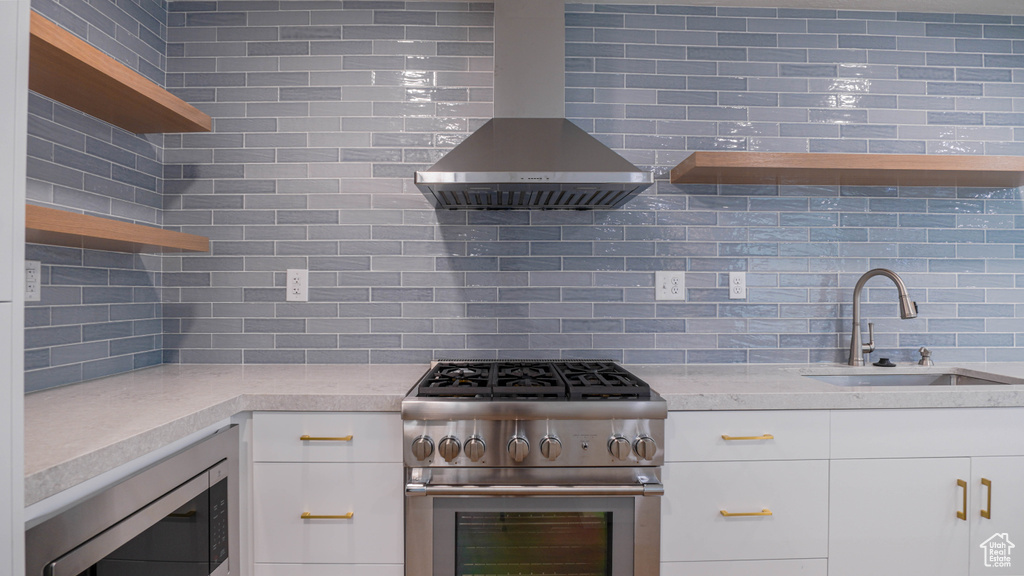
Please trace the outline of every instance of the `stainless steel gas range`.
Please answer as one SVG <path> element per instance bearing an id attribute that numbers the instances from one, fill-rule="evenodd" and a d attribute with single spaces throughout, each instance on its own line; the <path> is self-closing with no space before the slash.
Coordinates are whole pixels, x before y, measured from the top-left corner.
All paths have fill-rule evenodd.
<path id="1" fill-rule="evenodd" d="M 614 362 L 603 360 L 549 361 L 510 360 L 506 361 L 442 361 L 433 366 L 403 400 L 406 489 L 406 576 L 440 576 L 565 574 L 613 576 L 658 576 L 660 556 L 660 469 L 664 460 L 664 422 L 667 415 L 666 403 L 649 385 Z"/>

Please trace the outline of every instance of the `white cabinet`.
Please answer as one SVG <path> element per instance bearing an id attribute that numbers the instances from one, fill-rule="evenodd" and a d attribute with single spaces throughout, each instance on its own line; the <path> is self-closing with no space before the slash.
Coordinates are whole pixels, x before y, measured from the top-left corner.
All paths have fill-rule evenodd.
<path id="1" fill-rule="evenodd" d="M 346 565 L 288 564 L 260 564 L 255 567 L 254 576 L 404 576 L 404 565 L 356 565 L 350 564 Z"/>
<path id="2" fill-rule="evenodd" d="M 337 574 L 368 576 L 397 576 L 402 572 L 403 552 L 403 469 L 401 459 L 401 422 L 398 413 L 286 413 L 256 412 L 253 417 L 253 524 L 255 572 L 258 576 L 325 576 Z"/>
<path id="3" fill-rule="evenodd" d="M 662 574 L 770 576 L 786 574 L 825 575 L 828 543 L 828 491 L 829 415 L 828 411 L 747 411 L 739 412 L 671 412 L 666 425 L 666 463 L 662 472 L 666 492 L 662 502 Z"/>
<path id="4" fill-rule="evenodd" d="M 745 561 L 662 563 L 661 576 L 827 576 L 827 559 L 803 559 L 798 560 Z"/>
<path id="5" fill-rule="evenodd" d="M 671 412 L 666 424 L 666 461 L 792 460 L 797 459 L 829 459 L 829 411 L 775 411 Z"/>
<path id="6" fill-rule="evenodd" d="M 24 504 L 23 403 L 24 392 L 23 355 L 24 328 L 23 299 L 20 283 L 23 277 L 24 247 L 24 215 L 26 176 L 29 24 L 30 4 L 28 0 L 0 2 L 0 75 L 4 80 L 0 88 L 0 173 L 0 574 L 24 574 L 24 532 L 23 509 Z"/>
<path id="7" fill-rule="evenodd" d="M 957 517 L 957 512 L 962 512 L 967 486 L 958 486 L 957 479 L 966 483 L 970 475 L 970 461 L 966 458 L 890 459 L 839 460 L 831 462 L 829 516 L 829 576 L 845 576 L 926 574 L 930 576 L 963 576 L 967 575 L 969 524 Z"/>
<path id="8" fill-rule="evenodd" d="M 402 462 L 402 428 L 399 415 L 368 412 L 319 412 L 285 413 L 256 412 L 254 416 L 253 445 L 253 461 L 284 462 Z"/>
<path id="9" fill-rule="evenodd" d="M 1008 566 L 985 567 L 985 562 L 1000 564 L 1001 554 L 1017 538 L 1024 542 L 1024 437 L 1021 431 L 1024 415 L 1023 408 L 956 408 L 952 409 L 834 411 L 832 417 L 832 458 L 830 475 L 829 576 L 839 576 L 927 574 L 931 576 L 976 574 L 1022 574 L 1022 562 Z"/>
<path id="10" fill-rule="evenodd" d="M 798 461 L 755 461 L 666 464 L 663 477 L 667 490 L 663 507 L 662 558 L 665 562 L 805 558 L 825 558 L 828 545 L 828 460 L 802 460 Z"/>
<path id="11" fill-rule="evenodd" d="M 1000 576 L 1018 575 L 1024 573 L 1024 457 L 979 457 L 971 459 L 971 480 L 969 484 L 970 507 L 970 575 L 975 576 L 989 575 Z M 1019 551 L 1013 552 L 1017 546 L 1023 547 Z"/>
<path id="12" fill-rule="evenodd" d="M 403 555 L 402 522 L 403 506 L 402 467 L 401 463 L 275 463 L 261 462 L 254 465 L 254 559 L 256 563 L 377 564 L 401 563 Z M 301 518 L 307 513 L 313 518 Z"/>

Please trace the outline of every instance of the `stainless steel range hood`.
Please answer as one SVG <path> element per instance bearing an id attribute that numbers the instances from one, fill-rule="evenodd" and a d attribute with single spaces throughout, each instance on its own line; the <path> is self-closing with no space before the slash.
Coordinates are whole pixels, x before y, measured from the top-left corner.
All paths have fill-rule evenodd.
<path id="1" fill-rule="evenodd" d="M 653 183 L 653 174 L 640 169 L 564 118 L 564 53 L 565 49 L 564 2 L 560 0 L 518 0 L 495 2 L 495 45 L 494 102 L 496 115 L 429 169 L 415 172 L 415 185 L 439 207 L 455 209 L 478 208 L 513 209 L 548 208 L 578 209 L 619 207 Z"/>

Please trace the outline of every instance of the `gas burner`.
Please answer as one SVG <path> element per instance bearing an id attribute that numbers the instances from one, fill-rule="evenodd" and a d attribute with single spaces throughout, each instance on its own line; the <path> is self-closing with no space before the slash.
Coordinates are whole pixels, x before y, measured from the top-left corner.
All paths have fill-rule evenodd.
<path id="1" fill-rule="evenodd" d="M 499 366 L 499 370 L 502 375 L 508 374 L 507 375 L 519 377 L 523 379 L 530 379 L 548 375 L 548 371 L 540 367 L 520 366 L 505 368 Z"/>
<path id="2" fill-rule="evenodd" d="M 458 380 L 462 380 L 479 376 L 481 372 L 480 370 L 469 367 L 456 367 L 452 368 L 445 368 L 438 371 L 438 375 Z"/>
<path id="3" fill-rule="evenodd" d="M 493 397 L 497 399 L 535 400 L 546 399 L 564 399 L 566 395 L 565 385 L 550 363 L 499 363 L 494 366 L 496 375 L 492 390 Z"/>
<path id="4" fill-rule="evenodd" d="M 650 397 L 650 389 L 648 385 L 632 374 L 612 362 L 567 362 L 560 365 L 560 370 L 568 385 L 570 398 L 584 400 L 607 400 L 646 399 Z"/>
<path id="5" fill-rule="evenodd" d="M 438 364 L 434 369 L 427 373 L 418 386 L 418 395 L 423 396 L 459 398 L 489 398 L 491 368 L 489 364 L 477 364 L 453 366 Z"/>

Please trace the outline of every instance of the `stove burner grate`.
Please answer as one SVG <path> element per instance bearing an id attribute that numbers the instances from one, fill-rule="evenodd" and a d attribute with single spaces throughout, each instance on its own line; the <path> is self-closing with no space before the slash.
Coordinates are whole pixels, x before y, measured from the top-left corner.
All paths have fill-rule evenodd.
<path id="1" fill-rule="evenodd" d="M 543 361 L 519 360 L 501 361 L 441 361 L 424 376 L 416 387 L 414 395 L 421 397 L 444 397 L 456 399 L 482 399 L 544 401 L 564 400 L 585 401 L 645 400 L 651 397 L 650 387 L 636 376 L 609 360 Z"/>
<path id="2" fill-rule="evenodd" d="M 432 370 L 426 374 L 417 387 L 417 395 L 422 396 L 450 397 L 459 398 L 490 398 L 491 372 L 491 365 L 487 363 L 474 363 L 462 365 L 447 365 L 439 364 Z"/>
<path id="3" fill-rule="evenodd" d="M 550 399 L 565 399 L 565 384 L 551 364 L 545 363 L 497 363 L 495 367 L 495 380 L 492 386 L 492 394 L 495 399 L 533 400 Z"/>

